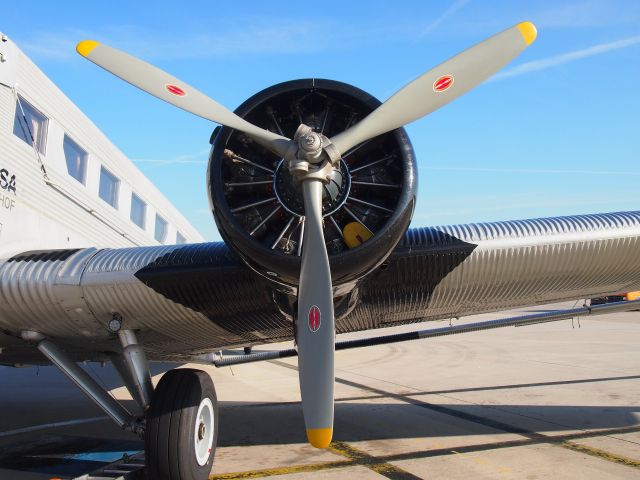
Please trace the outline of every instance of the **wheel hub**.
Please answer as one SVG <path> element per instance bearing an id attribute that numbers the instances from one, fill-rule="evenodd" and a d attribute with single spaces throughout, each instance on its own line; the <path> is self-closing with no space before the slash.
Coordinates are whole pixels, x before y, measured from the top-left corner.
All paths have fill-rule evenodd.
<path id="1" fill-rule="evenodd" d="M 194 446 L 196 459 L 199 465 L 205 465 L 209 459 L 213 443 L 213 434 L 214 430 L 213 425 L 214 419 L 213 404 L 209 398 L 204 398 L 200 404 L 197 412 L 194 433 Z"/>

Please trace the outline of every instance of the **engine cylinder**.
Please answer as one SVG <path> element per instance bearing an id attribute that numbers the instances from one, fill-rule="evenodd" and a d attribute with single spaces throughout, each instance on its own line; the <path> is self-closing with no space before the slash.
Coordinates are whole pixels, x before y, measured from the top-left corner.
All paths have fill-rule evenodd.
<path id="1" fill-rule="evenodd" d="M 215 220 L 223 238 L 252 269 L 280 285 L 292 287 L 297 286 L 300 267 L 300 256 L 304 243 L 304 212 L 300 185 L 290 173 L 285 162 L 241 132 L 223 126 L 214 131 L 207 175 L 210 204 Z M 331 180 L 323 189 L 324 232 L 334 286 L 351 284 L 382 263 L 394 248 L 408 227 L 413 212 L 417 187 L 417 170 L 414 152 L 405 130 L 401 128 L 365 142 L 342 154 L 342 161 L 334 168 Z M 356 87 L 332 80 L 304 79 L 277 84 L 256 94 L 235 110 L 236 114 L 261 127 L 291 138 L 301 123 L 330 138 L 356 123 L 381 104 L 377 99 Z"/>

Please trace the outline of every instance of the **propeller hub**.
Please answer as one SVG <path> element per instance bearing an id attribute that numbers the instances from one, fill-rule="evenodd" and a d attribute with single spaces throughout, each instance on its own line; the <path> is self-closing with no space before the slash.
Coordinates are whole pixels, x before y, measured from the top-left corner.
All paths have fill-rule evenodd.
<path id="1" fill-rule="evenodd" d="M 300 141 L 300 147 L 307 152 L 314 152 L 322 148 L 322 142 L 320 136 L 314 132 L 310 132 L 302 137 Z"/>
<path id="2" fill-rule="evenodd" d="M 301 183 L 297 177 L 290 170 L 287 166 L 285 161 L 280 161 L 276 168 L 274 179 L 273 187 L 276 197 L 279 202 L 288 212 L 300 217 L 305 216 Z M 323 216 L 333 214 L 343 206 L 349 196 L 351 185 L 351 176 L 345 161 L 340 161 L 340 163 L 331 169 L 328 183 L 324 183 L 322 197 L 322 210 Z"/>
<path id="3" fill-rule="evenodd" d="M 341 158 L 340 154 L 325 135 L 317 133 L 310 127 L 304 124 L 300 124 L 288 149 L 285 155 L 285 159 L 289 161 L 289 169 L 297 174 L 300 178 L 310 178 L 310 175 L 318 173 L 329 165 L 337 165 Z M 326 182 L 329 178 L 322 178 L 322 174 L 315 176 Z"/>

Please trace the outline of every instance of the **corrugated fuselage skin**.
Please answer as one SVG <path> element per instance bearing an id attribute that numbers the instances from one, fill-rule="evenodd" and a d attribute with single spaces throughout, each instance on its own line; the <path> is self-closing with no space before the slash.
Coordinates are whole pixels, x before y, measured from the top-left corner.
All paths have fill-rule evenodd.
<path id="1" fill-rule="evenodd" d="M 0 68 L 0 259 L 29 250 L 90 247 L 121 247 L 160 244 L 154 238 L 154 224 L 156 213 L 168 222 L 167 242 L 175 243 L 178 231 L 189 242 L 202 241 L 202 237 L 186 219 L 142 173 L 79 109 L 12 41 L 0 42 L 0 49 L 6 54 Z M 21 126 L 22 114 L 29 105 L 40 113 L 46 121 L 41 134 L 41 149 L 37 150 L 14 132 L 23 131 Z M 70 174 L 64 145 L 69 140 L 85 153 L 83 173 L 78 180 Z M 119 180 L 115 207 L 99 197 L 99 186 L 103 167 Z M 132 193 L 147 204 L 144 211 L 145 229 L 139 226 L 130 219 Z"/>
<path id="2" fill-rule="evenodd" d="M 117 342 L 106 326 L 115 311 L 123 317 L 125 327 L 136 329 L 152 360 L 187 360 L 189 356 L 223 348 L 293 339 L 293 330 L 288 300 L 247 267 L 222 243 L 206 243 L 186 246 L 143 247 L 130 249 L 61 251 L 35 256 L 17 256 L 0 263 L 0 328 L 6 333 L 0 340 L 2 363 L 30 363 L 42 360 L 34 349 L 13 338 L 22 330 L 35 330 L 60 340 L 77 359 L 102 359 L 108 351 L 117 350 Z M 382 267 L 360 281 L 349 297 L 337 300 L 337 329 L 339 333 L 452 317 L 640 289 L 640 211 L 607 214 L 411 229 Z"/>

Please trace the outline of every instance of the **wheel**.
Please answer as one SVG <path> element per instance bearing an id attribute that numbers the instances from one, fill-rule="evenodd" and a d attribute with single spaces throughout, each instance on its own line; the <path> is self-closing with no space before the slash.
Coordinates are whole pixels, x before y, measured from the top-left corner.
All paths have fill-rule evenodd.
<path id="1" fill-rule="evenodd" d="M 213 383 L 209 375 L 203 371 L 191 369 L 175 369 L 165 374 L 154 391 L 151 404 L 147 414 L 145 437 L 145 456 L 148 478 L 156 480 L 207 480 L 211 471 L 217 442 L 218 428 L 218 412 L 217 399 Z"/>

